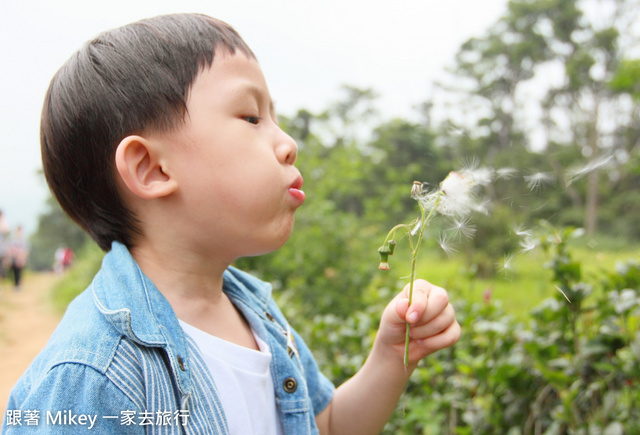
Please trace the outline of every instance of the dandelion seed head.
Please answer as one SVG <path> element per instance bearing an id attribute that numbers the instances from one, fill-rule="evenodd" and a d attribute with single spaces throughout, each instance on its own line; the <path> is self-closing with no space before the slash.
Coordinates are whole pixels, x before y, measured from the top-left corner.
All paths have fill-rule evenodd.
<path id="1" fill-rule="evenodd" d="M 524 180 L 527 184 L 528 188 L 532 191 L 536 190 L 541 189 L 544 185 L 549 184 L 553 181 L 554 177 L 551 173 L 538 172 L 531 175 L 524 176 Z"/>
<path id="2" fill-rule="evenodd" d="M 456 172 L 450 172 L 448 176 L 441 182 L 439 194 L 439 199 L 437 202 L 437 209 L 441 214 L 451 216 L 467 214 L 471 209 L 473 202 L 473 194 L 472 190 L 474 185 L 473 181 Z"/>
<path id="3" fill-rule="evenodd" d="M 471 156 L 473 157 L 466 157 L 463 159 L 461 171 L 459 172 L 467 172 L 475 170 L 478 166 L 479 165 L 479 161 L 477 157 L 475 156 Z"/>
<path id="4" fill-rule="evenodd" d="M 495 172 L 493 169 L 485 167 L 479 167 L 481 168 L 465 169 L 461 170 L 461 175 L 466 178 L 472 181 L 473 184 L 476 185 L 486 186 L 490 184 L 494 178 Z"/>

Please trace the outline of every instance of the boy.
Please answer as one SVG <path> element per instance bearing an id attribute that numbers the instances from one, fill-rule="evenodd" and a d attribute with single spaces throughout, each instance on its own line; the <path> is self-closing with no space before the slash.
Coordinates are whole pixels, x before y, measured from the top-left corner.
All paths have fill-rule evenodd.
<path id="1" fill-rule="evenodd" d="M 267 85 L 253 53 L 231 27 L 207 16 L 181 14 L 151 18 L 103 34 L 76 53 L 54 77 L 45 100 L 41 131 L 43 164 L 47 181 L 63 208 L 108 252 L 92 285 L 72 303 L 49 343 L 11 392 L 4 430 L 27 429 L 23 416 L 39 414 L 38 428 L 48 433 L 90 428 L 101 433 L 151 432 L 225 434 L 379 433 L 392 412 L 412 370 L 424 356 L 456 342 L 461 331 L 444 290 L 418 280 L 413 303 L 409 308 L 406 288 L 385 309 L 373 350 L 360 372 L 337 389 L 319 372 L 311 353 L 271 299 L 269 285 L 229 266 L 238 257 L 268 253 L 283 245 L 292 231 L 295 210 L 305 201 L 301 177 L 294 165 L 297 155 L 296 143 L 278 127 Z M 403 366 L 405 320 L 413 323 L 409 368 Z"/>

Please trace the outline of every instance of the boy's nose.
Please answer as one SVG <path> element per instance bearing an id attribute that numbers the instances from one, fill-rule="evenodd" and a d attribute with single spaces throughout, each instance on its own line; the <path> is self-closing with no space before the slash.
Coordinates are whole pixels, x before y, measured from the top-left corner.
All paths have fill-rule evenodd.
<path id="1" fill-rule="evenodd" d="M 297 158 L 297 145 L 294 139 L 283 131 L 281 129 L 280 132 L 279 143 L 276 151 L 278 159 L 281 163 L 293 165 Z"/>

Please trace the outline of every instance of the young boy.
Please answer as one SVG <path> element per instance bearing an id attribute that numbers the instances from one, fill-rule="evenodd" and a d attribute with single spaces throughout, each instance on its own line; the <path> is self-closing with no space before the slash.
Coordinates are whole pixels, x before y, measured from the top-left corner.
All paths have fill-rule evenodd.
<path id="1" fill-rule="evenodd" d="M 93 284 L 72 303 L 49 343 L 13 389 L 2 433 L 18 429 L 38 429 L 50 433 L 89 429 L 108 434 L 147 432 L 225 434 L 379 433 L 393 411 L 411 372 L 423 357 L 456 342 L 461 332 L 445 290 L 417 280 L 412 306 L 408 304 L 407 287 L 385 308 L 372 352 L 360 372 L 337 389 L 319 372 L 311 353 L 272 300 L 270 286 L 230 266 L 236 258 L 263 254 L 280 248 L 291 234 L 296 209 L 304 203 L 303 180 L 294 165 L 298 154 L 295 142 L 279 128 L 268 88 L 256 58 L 235 31 L 226 24 L 207 16 L 186 14 L 155 17 L 102 34 L 79 50 L 53 78 L 44 105 L 41 130 L 43 164 L 47 181 L 65 211 L 88 232 L 107 253 Z M 409 367 L 403 367 L 405 321 L 412 323 Z"/>

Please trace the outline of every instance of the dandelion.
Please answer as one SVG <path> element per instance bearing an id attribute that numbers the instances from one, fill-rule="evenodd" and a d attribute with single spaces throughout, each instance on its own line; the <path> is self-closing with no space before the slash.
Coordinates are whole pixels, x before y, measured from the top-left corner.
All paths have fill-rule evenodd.
<path id="1" fill-rule="evenodd" d="M 467 216 L 462 218 L 453 218 L 453 226 L 449 228 L 448 232 L 449 231 L 458 237 L 458 239 L 465 238 L 471 238 L 476 231 L 475 227 Z"/>
<path id="2" fill-rule="evenodd" d="M 524 179 L 527 184 L 530 191 L 541 189 L 544 185 L 549 184 L 553 181 L 554 178 L 552 174 L 542 172 L 538 172 L 528 176 L 524 176 Z"/>
<path id="3" fill-rule="evenodd" d="M 472 236 L 475 230 L 466 217 L 470 212 L 482 206 L 477 202 L 475 189 L 479 186 L 488 184 L 494 176 L 493 170 L 486 168 L 468 167 L 459 172 L 450 172 L 437 188 L 430 188 L 424 183 L 415 180 L 411 189 L 411 197 L 418 202 L 420 210 L 420 216 L 414 223 L 397 225 L 390 230 L 382 246 L 379 250 L 380 257 L 379 270 L 389 270 L 388 256 L 392 254 L 389 250 L 389 245 L 394 239 L 397 231 L 406 232 L 412 253 L 409 292 L 409 305 L 412 300 L 417 255 L 422 242 L 425 230 L 433 219 L 439 215 L 454 217 L 454 229 L 458 235 Z M 446 233 L 442 233 L 438 240 L 439 245 L 448 255 L 456 251 Z M 408 356 L 410 336 L 410 324 L 406 323 L 406 331 L 404 365 L 408 366 Z M 481 207 L 487 208 L 486 204 Z"/>
<path id="4" fill-rule="evenodd" d="M 450 172 L 448 176 L 441 182 L 439 190 L 432 192 L 424 198 L 425 202 L 424 205 L 428 208 L 435 206 L 438 213 L 449 216 L 463 216 L 468 214 L 473 208 L 476 202 L 474 195 L 474 188 L 479 184 L 471 177 L 466 177 L 456 172 Z"/>

